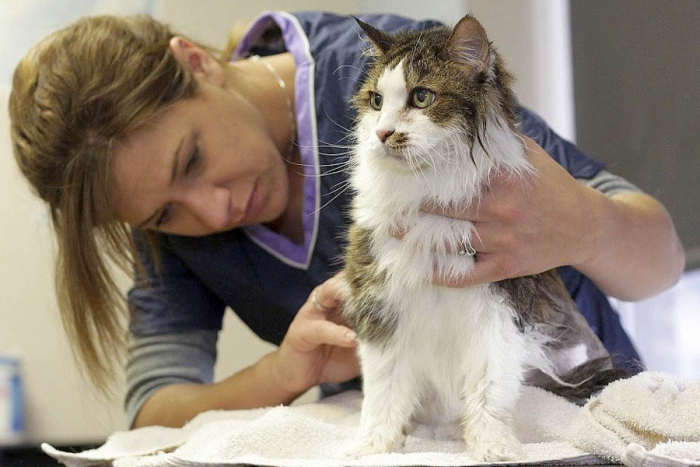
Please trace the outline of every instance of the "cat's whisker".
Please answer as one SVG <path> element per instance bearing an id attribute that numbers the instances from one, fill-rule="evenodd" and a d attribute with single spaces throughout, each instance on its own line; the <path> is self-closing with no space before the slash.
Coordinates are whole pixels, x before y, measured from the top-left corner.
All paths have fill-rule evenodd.
<path id="1" fill-rule="evenodd" d="M 352 82 L 359 83 L 363 82 L 366 74 L 366 70 L 360 68 L 355 66 L 349 65 L 341 65 L 335 69 L 332 73 L 334 75 L 341 70 L 347 68 L 353 70 L 360 70 L 362 71 L 362 75 L 360 79 L 354 78 L 349 77 L 351 76 L 343 76 L 339 77 L 339 80 L 351 80 Z"/>
<path id="2" fill-rule="evenodd" d="M 409 164 L 409 167 L 416 177 L 416 178 L 420 180 L 423 185 L 427 185 L 428 183 L 427 177 L 422 169 L 422 165 L 420 163 L 412 153 L 416 153 L 415 148 L 408 148 L 407 151 L 406 158 Z M 423 160 L 423 157 L 419 151 L 417 154 L 417 158 Z"/>
<path id="3" fill-rule="evenodd" d="M 332 195 L 340 191 L 344 191 L 350 188 L 352 184 L 348 181 L 344 181 L 337 184 L 331 188 L 328 192 L 321 196 L 325 196 Z"/>
<path id="4" fill-rule="evenodd" d="M 414 146 L 416 146 L 417 152 L 423 160 L 424 160 L 435 170 L 437 169 L 436 164 L 438 162 L 449 162 L 449 158 L 439 150 L 444 146 L 444 138 L 431 137 L 424 135 L 422 135 L 414 139 Z M 433 144 L 430 140 L 440 143 L 441 144 Z"/>
<path id="5" fill-rule="evenodd" d="M 318 166 L 323 168 L 328 167 L 335 167 L 347 165 L 350 162 L 347 160 L 343 161 L 323 164 L 319 164 Z M 300 162 L 292 161 L 288 161 L 288 164 L 292 166 L 299 167 L 315 167 L 316 165 L 315 164 L 311 164 Z"/>
<path id="6" fill-rule="evenodd" d="M 416 151 L 419 159 L 425 162 L 425 164 L 432 168 L 434 171 L 437 170 L 436 157 L 433 157 L 432 153 L 438 154 L 435 148 L 429 145 Z"/>
<path id="7" fill-rule="evenodd" d="M 460 164 L 463 157 L 469 155 L 471 158 L 471 152 L 468 147 L 464 139 L 460 134 L 460 130 L 458 126 L 454 125 L 450 131 L 451 131 L 450 141 L 449 146 L 450 154 L 448 157 L 450 163 L 455 165 Z M 467 154 L 461 154 L 460 149 L 466 149 Z"/>
<path id="8" fill-rule="evenodd" d="M 348 150 L 353 149 L 355 145 L 352 141 L 348 141 L 348 143 L 346 144 L 341 144 L 328 142 L 321 140 L 319 140 L 319 147 L 341 148 L 344 149 Z M 347 139 L 349 138 L 348 134 L 341 139 Z"/>
<path id="9" fill-rule="evenodd" d="M 334 175 L 336 174 L 346 172 L 350 162 L 348 161 L 341 162 L 332 164 L 321 164 L 317 167 L 322 168 L 330 168 L 330 170 L 323 171 L 320 176 Z M 314 164 L 310 164 L 294 162 L 289 162 L 290 166 L 297 168 L 314 168 L 317 166 Z"/>
<path id="10" fill-rule="evenodd" d="M 353 133 L 351 129 L 344 126 L 338 122 L 335 121 L 328 113 L 324 111 L 324 114 L 327 119 L 331 121 L 334 125 L 345 133 L 345 136 L 341 139 L 345 139 L 352 138 Z"/>
<path id="11" fill-rule="evenodd" d="M 322 171 L 319 175 L 314 174 L 313 177 L 317 177 L 320 178 L 330 176 L 335 176 L 335 175 L 347 173 L 348 169 L 346 165 L 342 165 L 344 166 L 335 167 L 330 170 Z M 294 167 L 296 168 L 306 168 L 310 167 L 312 168 L 316 166 L 307 164 L 300 164 Z M 308 174 L 302 171 L 295 170 L 295 173 L 305 176 Z M 326 166 L 319 166 L 322 167 L 328 167 Z"/>
<path id="12" fill-rule="evenodd" d="M 342 151 L 323 151 L 319 150 L 318 153 L 319 156 L 323 156 L 329 158 L 347 158 L 353 155 L 354 151 L 350 150 Z M 285 162 L 293 163 L 293 161 L 290 161 L 285 158 Z M 339 145 L 338 149 L 343 149 Z M 328 149 L 333 149 L 329 147 Z"/>
<path id="13" fill-rule="evenodd" d="M 333 188 L 333 191 L 338 191 L 338 193 L 329 200 L 319 207 L 318 209 L 313 211 L 310 215 L 315 215 L 319 212 L 325 207 L 334 201 L 346 191 L 350 188 L 351 184 L 349 181 L 347 181 L 340 184 L 342 188 Z"/>
<path id="14" fill-rule="evenodd" d="M 324 147 L 334 147 L 350 149 L 356 145 L 353 141 L 348 141 L 348 144 L 338 144 L 337 142 L 333 143 L 323 140 L 319 140 L 319 146 Z M 346 134 L 339 140 L 351 140 L 354 135 L 348 134 L 344 128 L 338 123 L 338 127 Z"/>
<path id="15" fill-rule="evenodd" d="M 327 158 L 342 158 L 347 160 L 338 163 L 345 163 L 355 152 L 354 146 L 350 145 L 343 145 L 320 142 L 321 144 L 318 148 L 317 152 L 319 156 L 323 156 Z M 314 147 L 299 145 L 299 149 L 309 149 L 314 150 L 317 148 Z M 289 164 L 300 164 L 297 162 L 289 161 L 285 159 Z M 341 151 L 328 151 L 332 149 L 338 149 Z M 326 151 L 322 150 L 326 148 Z"/>
<path id="16" fill-rule="evenodd" d="M 358 71 L 361 71 L 362 73 L 366 73 L 366 69 L 362 67 L 358 67 L 353 65 L 349 65 L 347 64 L 345 65 L 341 65 L 336 68 L 333 73 L 334 74 L 338 71 L 346 68 Z"/>
<path id="17" fill-rule="evenodd" d="M 337 168 L 333 170 L 323 173 L 322 176 L 327 176 L 340 174 L 347 173 L 348 169 L 345 167 L 341 167 L 343 168 Z"/>

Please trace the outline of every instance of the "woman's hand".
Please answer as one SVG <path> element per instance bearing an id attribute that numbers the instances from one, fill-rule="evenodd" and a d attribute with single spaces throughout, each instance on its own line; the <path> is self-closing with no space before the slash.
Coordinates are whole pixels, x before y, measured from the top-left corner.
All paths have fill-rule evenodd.
<path id="1" fill-rule="evenodd" d="M 343 281 L 342 275 L 339 274 L 315 288 L 311 295 L 298 312 L 277 352 L 271 366 L 273 381 L 291 393 L 300 393 L 317 384 L 329 382 L 341 382 L 349 380 L 359 375 L 359 364 L 355 353 L 356 341 L 354 332 L 343 323 L 339 308 L 347 293 Z"/>
<path id="2" fill-rule="evenodd" d="M 577 181 L 532 140 L 525 137 L 528 159 L 534 171 L 519 177 L 500 172 L 490 178 L 488 188 L 479 201 L 468 207 L 456 206 L 446 209 L 424 206 L 426 212 L 469 221 L 474 225 L 471 243 L 477 253 L 473 271 L 468 275 L 447 280 L 437 272 L 434 278 L 436 284 L 454 287 L 462 287 L 538 273 L 564 265 L 571 265 L 593 280 L 604 293 L 623 300 L 639 300 L 664 290 L 679 279 L 685 263 L 683 249 L 668 212 L 657 200 L 643 193 L 621 192 L 610 197 Z"/>
<path id="3" fill-rule="evenodd" d="M 596 243 L 600 214 L 596 204 L 594 191 L 576 180 L 531 139 L 525 137 L 528 153 L 528 160 L 535 171 L 519 176 L 497 171 L 489 180 L 489 184 L 480 200 L 467 207 L 459 206 L 442 209 L 431 206 L 424 206 L 425 211 L 453 218 L 472 221 L 475 228 L 470 242 L 477 253 L 475 267 L 470 275 L 448 281 L 436 276 L 436 284 L 460 287 L 538 273 L 563 265 L 584 262 Z"/>
<path id="4" fill-rule="evenodd" d="M 266 355 L 254 364 L 218 382 L 210 384 L 171 384 L 157 390 L 145 403 L 134 422 L 134 427 L 152 425 L 181 426 L 199 413 L 209 410 L 232 410 L 273 406 L 291 402 L 314 385 L 324 382 L 341 382 L 359 375 L 359 366 L 355 354 L 356 343 L 353 331 L 342 324 L 338 308 L 344 297 L 343 278 L 336 276 L 315 289 L 317 306 L 311 296 L 298 312 L 279 348 Z"/>

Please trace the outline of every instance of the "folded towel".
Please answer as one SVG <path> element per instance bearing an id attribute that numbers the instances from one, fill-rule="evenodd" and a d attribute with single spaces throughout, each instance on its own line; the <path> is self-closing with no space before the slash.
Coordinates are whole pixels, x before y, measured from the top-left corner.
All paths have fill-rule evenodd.
<path id="1" fill-rule="evenodd" d="M 599 396 L 590 400 L 582 409 L 584 417 L 576 420 L 575 426 L 570 428 L 569 440 L 580 449 L 613 460 L 620 460 L 631 445 L 630 456 L 637 456 L 641 453 L 640 449 L 660 454 L 675 442 L 685 442 L 686 454 L 681 458 L 689 465 L 700 460 L 700 383 L 691 383 L 672 375 L 655 372 L 644 372 L 632 378 L 611 383 Z M 697 451 L 693 454 L 692 446 Z"/>
<path id="2" fill-rule="evenodd" d="M 80 453 L 64 453 L 44 443 L 41 448 L 49 455 L 71 467 L 85 467 L 112 462 L 113 467 L 210 466 L 247 464 L 284 467 L 291 466 L 456 466 L 478 465 L 466 453 L 456 425 L 435 427 L 418 425 L 409 433 L 404 444 L 397 452 L 367 456 L 355 459 L 346 456 L 355 439 L 360 418 L 361 392 L 351 391 L 317 402 L 297 406 L 235 411 L 213 411 L 202 414 L 180 429 L 153 427 L 115 433 L 100 448 Z M 579 407 L 555 395 L 538 388 L 525 387 L 519 401 L 514 422 L 517 435 L 524 444 L 524 456 L 518 463 L 582 465 L 622 462 L 631 467 L 700 467 L 700 388 L 670 375 L 647 372 L 631 378 L 613 383 L 584 407 Z"/>

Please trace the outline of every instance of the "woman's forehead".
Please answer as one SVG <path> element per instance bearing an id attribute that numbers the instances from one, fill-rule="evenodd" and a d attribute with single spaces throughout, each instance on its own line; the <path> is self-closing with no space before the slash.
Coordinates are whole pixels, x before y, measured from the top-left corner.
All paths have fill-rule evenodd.
<path id="1" fill-rule="evenodd" d="M 154 210 L 166 195 L 170 182 L 175 158 L 183 146 L 186 134 L 186 126 L 169 116 L 145 125 L 135 130 L 115 146 L 112 154 L 113 190 L 113 197 L 116 211 L 120 219 L 129 223 L 140 222 L 142 217 Z"/>
<path id="2" fill-rule="evenodd" d="M 123 139 L 125 144 L 133 146 L 150 145 L 148 144 L 157 145 L 161 140 L 178 132 L 188 125 L 192 115 L 193 99 L 170 105 L 154 115 L 154 117 L 146 121 L 130 132 Z"/>

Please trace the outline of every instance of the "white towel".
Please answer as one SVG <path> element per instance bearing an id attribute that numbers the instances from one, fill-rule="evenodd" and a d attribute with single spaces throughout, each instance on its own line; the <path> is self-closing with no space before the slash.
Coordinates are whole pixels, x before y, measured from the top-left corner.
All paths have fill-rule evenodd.
<path id="1" fill-rule="evenodd" d="M 245 464 L 283 467 L 388 466 L 460 466 L 477 465 L 465 451 L 456 426 L 433 427 L 418 425 L 409 434 L 404 445 L 396 452 L 353 459 L 345 456 L 355 440 L 360 415 L 361 393 L 353 391 L 313 403 L 296 406 L 237 411 L 215 411 L 202 414 L 180 429 L 153 427 L 115 433 L 100 448 L 80 453 L 64 453 L 44 443 L 41 448 L 49 455 L 71 467 L 84 467 L 112 462 L 114 467 L 211 466 Z M 561 398 L 538 388 L 525 387 L 516 412 L 515 426 L 518 437 L 524 444 L 524 456 L 518 463 L 551 463 L 577 465 L 622 462 L 631 467 L 689 466 L 700 467 L 700 386 L 669 375 L 647 372 L 628 379 L 613 383 L 584 407 L 579 407 Z"/>
<path id="2" fill-rule="evenodd" d="M 635 467 L 658 465 L 700 465 L 700 382 L 691 383 L 675 376 L 656 372 L 644 372 L 632 378 L 611 383 L 599 396 L 589 401 L 582 409 L 583 416 L 570 426 L 567 438 L 576 446 L 588 452 Z"/>

